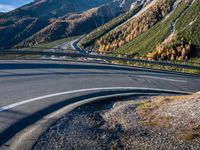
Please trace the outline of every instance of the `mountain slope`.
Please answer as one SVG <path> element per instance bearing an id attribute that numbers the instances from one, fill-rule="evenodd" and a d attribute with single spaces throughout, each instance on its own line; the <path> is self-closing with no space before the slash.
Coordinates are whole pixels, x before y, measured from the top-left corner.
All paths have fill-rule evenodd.
<path id="1" fill-rule="evenodd" d="M 191 44 L 195 47 L 194 48 L 192 52 L 192 55 L 198 57 L 200 57 L 200 4 L 198 0 L 196 0 L 193 4 L 183 16 L 181 16 L 176 25 L 176 30 L 178 34 L 178 39 L 180 42 L 180 38 L 183 37 L 187 39 L 187 40 L 191 40 Z"/>
<path id="2" fill-rule="evenodd" d="M 18 44 L 19 47 L 26 47 L 31 46 L 40 42 L 51 41 L 61 38 L 70 36 L 75 35 L 80 35 L 92 30 L 97 27 L 107 22 L 111 19 L 119 15 L 120 11 L 118 2 L 113 2 L 115 3 L 111 3 L 108 5 L 104 5 L 100 7 L 90 9 L 80 14 L 73 14 L 69 16 L 64 16 L 54 21 L 49 25 L 45 28 L 36 33 L 32 36 L 24 41 Z M 112 8 L 109 6 L 112 5 Z"/>
<path id="3" fill-rule="evenodd" d="M 153 59 L 181 60 L 195 57 L 199 57 L 200 39 L 199 21 L 200 21 L 199 15 L 200 7 L 200 3 L 196 0 L 190 6 L 190 1 L 185 1 L 180 4 L 166 20 L 161 21 L 149 30 L 141 35 L 137 37 L 130 42 L 124 45 L 117 49 L 117 52 L 122 53 L 127 53 L 133 56 L 142 56 L 153 57 Z M 169 37 L 170 33 L 173 23 L 177 18 L 177 22 L 175 28 L 174 35 L 171 36 L 171 40 L 167 43 L 163 42 Z"/>
<path id="4" fill-rule="evenodd" d="M 137 13 L 130 19 L 128 21 L 117 27 L 101 37 L 101 38 L 97 40 L 95 47 L 96 48 L 100 50 L 98 51 L 106 51 L 115 50 L 119 47 L 125 43 L 127 43 L 142 33 L 146 31 L 160 20 L 170 12 L 171 3 L 170 5 L 166 0 L 152 0 L 151 2 L 146 5 Z"/>
<path id="5" fill-rule="evenodd" d="M 93 50 L 97 50 L 102 53 L 111 52 L 117 53 L 126 54 L 130 57 L 137 57 L 139 56 L 152 57 L 155 59 L 165 59 L 174 60 L 178 59 L 182 60 L 194 57 L 199 57 L 200 49 L 199 51 L 200 43 L 200 36 L 199 23 L 200 19 L 199 15 L 200 9 L 200 5 L 199 0 L 157 0 L 156 3 L 142 13 L 125 24 L 120 25 L 120 27 L 112 30 L 106 34 L 102 36 L 100 36 L 92 46 Z M 84 48 L 90 48 L 87 46 Z M 169 41 L 166 43 L 164 42 Z"/>
<path id="6" fill-rule="evenodd" d="M 129 10 L 131 6 L 129 5 L 137 0 L 36 0 L 29 4 L 10 12 L 4 14 L 0 16 L 0 36 L 2 37 L 0 40 L 0 49 L 15 47 L 28 47 L 40 43 L 59 39 L 60 38 L 66 37 L 74 35 L 78 35 L 86 33 L 107 22 L 113 18 Z"/>
<path id="7" fill-rule="evenodd" d="M 120 16 L 113 19 L 107 23 L 94 30 L 82 38 L 81 39 L 79 42 L 79 46 L 83 48 L 89 48 L 90 46 L 90 50 L 91 49 L 97 39 L 101 37 L 118 26 L 125 22 L 135 14 L 142 8 L 142 4 L 140 4 L 136 6 L 129 11 L 121 15 Z"/>
<path id="8" fill-rule="evenodd" d="M 115 50 L 120 47 L 126 43 L 128 43 L 138 36 L 146 31 L 152 27 L 159 21 L 165 17 L 170 11 L 170 5 L 165 0 L 163 1 L 154 0 L 150 3 L 154 3 L 152 4 L 154 5 L 148 4 L 152 6 L 148 8 L 142 8 L 147 10 L 144 10 L 146 11 L 140 10 L 144 12 L 140 13 L 139 11 L 140 15 L 138 15 L 129 22 L 118 28 L 111 31 L 105 35 L 97 41 L 97 46 L 99 47 L 99 51 L 102 52 L 106 51 Z"/>

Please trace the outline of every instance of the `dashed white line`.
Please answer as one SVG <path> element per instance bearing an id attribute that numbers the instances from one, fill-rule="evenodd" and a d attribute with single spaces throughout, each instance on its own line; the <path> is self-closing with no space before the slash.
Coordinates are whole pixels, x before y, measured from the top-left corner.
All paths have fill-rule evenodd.
<path id="1" fill-rule="evenodd" d="M 168 78 L 163 78 L 159 77 L 151 76 L 140 75 L 139 77 L 143 78 L 147 78 L 161 80 L 169 81 L 178 82 L 186 83 L 188 82 L 184 80 L 180 80 Z"/>

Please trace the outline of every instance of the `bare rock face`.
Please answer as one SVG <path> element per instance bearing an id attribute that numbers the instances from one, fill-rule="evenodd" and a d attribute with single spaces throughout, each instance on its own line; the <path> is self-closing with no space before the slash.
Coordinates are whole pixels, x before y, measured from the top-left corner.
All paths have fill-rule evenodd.
<path id="1" fill-rule="evenodd" d="M 13 47 L 28 47 L 38 43 L 50 41 L 69 36 L 76 35 L 84 34 L 105 23 L 124 12 L 130 10 L 131 4 L 137 0 L 36 0 L 31 3 L 12 11 L 4 14 L 0 14 L 0 49 L 7 49 Z"/>

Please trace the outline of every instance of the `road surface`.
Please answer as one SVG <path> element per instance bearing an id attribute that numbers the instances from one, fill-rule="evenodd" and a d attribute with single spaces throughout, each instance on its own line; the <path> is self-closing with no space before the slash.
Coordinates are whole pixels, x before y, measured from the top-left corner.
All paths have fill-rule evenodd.
<path id="1" fill-rule="evenodd" d="M 49 112 L 53 111 L 54 108 L 49 106 L 55 105 L 61 102 L 73 101 L 74 100 L 78 101 L 82 95 L 87 95 L 83 98 L 89 98 L 90 94 L 104 88 L 108 88 L 113 89 L 121 87 L 139 87 L 163 89 L 191 92 L 195 92 L 200 91 L 200 76 L 187 75 L 175 73 L 157 71 L 112 65 L 66 61 L 52 61 L 32 60 L 28 61 L 22 60 L 14 60 L 10 61 L 2 60 L 0 62 L 0 144 L 2 144 L 20 130 L 29 125 L 28 123 L 21 123 L 24 119 L 28 119 L 32 121 L 36 121 L 40 115 L 44 115 Z"/>

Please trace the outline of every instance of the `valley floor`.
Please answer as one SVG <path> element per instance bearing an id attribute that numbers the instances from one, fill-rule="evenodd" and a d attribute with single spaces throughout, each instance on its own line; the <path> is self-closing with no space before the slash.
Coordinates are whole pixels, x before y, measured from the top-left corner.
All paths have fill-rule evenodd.
<path id="1" fill-rule="evenodd" d="M 173 96 L 167 97 L 163 96 L 155 97 L 137 97 L 125 100 L 126 101 L 109 102 L 84 106 L 77 109 L 66 115 L 54 125 L 44 134 L 39 139 L 33 149 L 35 150 L 40 149 L 115 149 L 132 149 L 136 150 L 143 149 L 150 150 L 163 149 L 167 150 L 180 149 L 191 149 L 195 150 L 199 149 L 200 145 L 200 94 L 194 94 L 189 96 Z"/>

